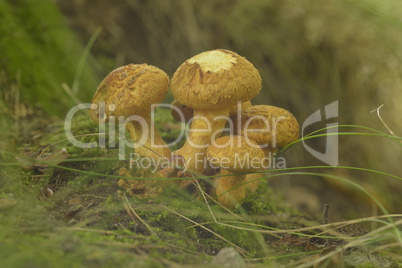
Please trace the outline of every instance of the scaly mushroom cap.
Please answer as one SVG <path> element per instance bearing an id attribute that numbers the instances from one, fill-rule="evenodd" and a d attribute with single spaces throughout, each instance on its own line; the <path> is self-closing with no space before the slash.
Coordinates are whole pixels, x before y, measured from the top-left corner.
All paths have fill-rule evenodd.
<path id="1" fill-rule="evenodd" d="M 257 171 L 263 168 L 265 159 L 265 153 L 257 144 L 241 136 L 231 135 L 233 136 L 225 136 L 218 139 L 209 146 L 206 152 L 207 159 L 213 166 L 228 170 L 236 173 Z"/>
<path id="2" fill-rule="evenodd" d="M 242 135 L 254 141 L 265 148 L 265 144 L 270 148 L 276 143 L 275 148 L 281 148 L 298 139 L 299 135 L 299 125 L 295 117 L 288 111 L 278 107 L 267 105 L 254 105 L 243 112 L 241 118 L 241 131 Z M 245 132 L 246 128 L 251 131 Z M 252 131 L 257 129 L 260 131 Z"/>
<path id="3" fill-rule="evenodd" d="M 252 99 L 260 92 L 262 83 L 260 75 L 257 69 L 246 59 L 231 51 L 220 49 L 201 53 L 185 61 L 177 70 L 173 75 L 171 87 L 174 96 L 177 101 L 182 104 L 192 108 L 201 110 L 208 109 L 220 109 L 224 107 L 230 107 L 240 102 L 244 102 Z"/>
<path id="4" fill-rule="evenodd" d="M 169 88 L 169 77 L 165 72 L 156 67 L 145 64 L 130 64 L 116 69 L 106 76 L 99 86 L 93 98 L 92 103 L 99 105 L 104 102 L 105 111 L 100 111 L 99 108 L 95 109 L 91 109 L 91 117 L 96 123 L 101 118 L 106 115 L 106 119 L 110 116 L 121 116 L 128 117 L 132 115 L 147 116 L 151 111 L 151 104 L 157 104 L 161 102 L 165 96 Z M 114 105 L 111 110 L 110 105 Z"/>

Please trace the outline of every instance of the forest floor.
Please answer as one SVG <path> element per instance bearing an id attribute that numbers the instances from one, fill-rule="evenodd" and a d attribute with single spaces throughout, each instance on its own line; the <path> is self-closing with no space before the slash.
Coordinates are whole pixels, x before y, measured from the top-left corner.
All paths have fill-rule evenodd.
<path id="1" fill-rule="evenodd" d="M 79 267 L 85 266 L 104 267 L 116 266 L 155 267 L 180 267 L 188 265 L 199 267 L 219 267 L 229 264 L 234 267 L 291 267 L 303 267 L 328 265 L 358 267 L 395 267 L 400 261 L 399 232 L 396 228 L 402 215 L 387 215 L 333 223 L 328 221 L 327 211 L 320 218 L 305 215 L 284 201 L 282 196 L 270 188 L 265 179 L 261 181 L 259 190 L 234 210 L 229 210 L 222 207 L 200 187 L 195 186 L 192 193 L 179 188 L 172 181 L 164 182 L 164 192 L 152 199 L 143 199 L 129 195 L 117 185 L 119 168 L 126 166 L 128 162 L 118 160 L 118 148 L 106 149 L 102 148 L 82 149 L 71 145 L 65 137 L 63 122 L 57 119 L 43 118 L 41 114 L 32 114 L 18 120 L 18 124 L 25 127 L 19 137 L 12 139 L 17 148 L 13 153 L 2 150 L 2 156 L 8 165 L 1 172 L 3 186 L 0 193 L 0 216 L 2 224 L 0 231 L 0 256 L 8 267 L 24 267 L 29 262 L 31 267 L 70 267 L 74 263 Z M 75 136 L 83 142 L 97 141 L 97 126 L 84 114 L 74 118 L 72 130 Z M 164 138 L 174 137 L 178 125 L 165 110 L 157 112 L 157 123 Z M 200 185 L 206 184 L 209 178 L 203 178 Z M 144 174 L 144 170 L 137 170 L 139 176 Z M 266 176 L 277 174 L 268 172 Z"/>

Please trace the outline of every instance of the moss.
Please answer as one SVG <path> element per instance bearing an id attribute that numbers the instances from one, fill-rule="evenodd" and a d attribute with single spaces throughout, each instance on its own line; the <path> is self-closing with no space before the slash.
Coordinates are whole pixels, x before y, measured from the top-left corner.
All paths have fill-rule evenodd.
<path id="1" fill-rule="evenodd" d="M 66 94 L 61 86 L 64 82 L 71 87 L 78 82 L 78 88 L 73 89 L 77 97 L 85 101 L 90 100 L 92 90 L 96 88 L 98 80 L 89 65 L 84 61 L 84 67 L 81 73 L 76 73 L 80 60 L 84 60 L 83 56 L 83 49 L 72 32 L 66 25 L 59 11 L 52 0 L 47 0 L 28 0 L 20 0 L 16 1 L 1 1 L 0 6 L 0 16 L 1 20 L 0 33 L 0 49 L 2 53 L 0 57 L 0 65 L 7 73 L 8 77 L 19 81 L 20 85 L 22 100 L 34 104 L 39 103 L 50 114 L 63 115 L 66 110 L 74 104 L 73 99 Z"/>

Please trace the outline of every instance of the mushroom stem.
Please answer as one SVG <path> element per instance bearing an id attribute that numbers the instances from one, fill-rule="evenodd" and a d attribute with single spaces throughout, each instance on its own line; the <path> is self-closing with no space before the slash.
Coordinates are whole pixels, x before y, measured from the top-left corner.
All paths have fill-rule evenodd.
<path id="1" fill-rule="evenodd" d="M 255 192 L 257 188 L 259 183 L 258 178 L 262 177 L 261 173 L 241 174 L 237 175 L 230 171 L 229 170 L 221 169 L 220 175 L 223 176 L 215 178 L 215 192 L 219 203 L 228 208 L 234 208 L 237 204 L 245 199 L 247 195 Z"/>
<path id="2" fill-rule="evenodd" d="M 182 156 L 186 161 L 186 170 L 195 171 L 202 173 L 206 167 L 205 153 L 209 145 L 216 139 L 220 137 L 227 121 L 231 107 L 230 107 L 218 110 L 195 110 L 189 131 L 189 133 L 185 143 L 180 149 L 175 151 L 174 154 Z"/>
<path id="3" fill-rule="evenodd" d="M 207 158 L 211 165 L 220 168 L 220 176 L 215 179 L 215 194 L 216 192 L 218 202 L 229 208 L 234 208 L 236 204 L 245 199 L 248 193 L 253 193 L 257 190 L 258 182 L 256 179 L 261 174 L 257 173 L 257 175 L 245 174 L 255 171 L 262 170 L 265 153 L 263 151 L 258 145 L 250 143 L 242 136 L 225 136 L 216 140 L 207 150 Z"/>
<path id="4" fill-rule="evenodd" d="M 152 123 L 149 116 L 143 117 L 144 121 L 141 123 L 137 121 L 132 121 L 126 124 L 126 128 L 127 128 L 134 143 L 137 148 L 135 148 L 135 152 L 142 157 L 151 159 L 157 161 L 162 158 L 170 159 L 171 155 L 171 151 L 170 149 L 160 135 L 159 132 Z"/>

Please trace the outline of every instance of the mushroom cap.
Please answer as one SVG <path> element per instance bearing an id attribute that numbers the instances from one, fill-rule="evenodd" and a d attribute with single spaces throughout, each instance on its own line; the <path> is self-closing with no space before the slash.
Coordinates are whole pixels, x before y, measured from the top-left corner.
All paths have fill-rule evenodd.
<path id="1" fill-rule="evenodd" d="M 229 117 L 233 117 L 239 116 L 238 111 L 239 113 L 239 109 L 238 104 L 235 104 L 231 109 L 229 113 Z M 247 109 L 252 106 L 252 102 L 249 100 L 240 104 L 240 112 L 242 112 L 246 110 Z"/>
<path id="2" fill-rule="evenodd" d="M 106 119 L 111 116 L 119 116 L 128 117 L 132 115 L 148 116 L 151 111 L 151 104 L 157 104 L 161 102 L 165 96 L 169 88 L 169 78 L 167 74 L 157 67 L 145 64 L 131 64 L 117 68 L 109 73 L 100 84 L 97 89 L 91 103 L 99 105 L 103 102 L 105 111 L 100 111 L 99 107 L 96 109 L 91 109 L 91 118 L 96 122 L 106 114 Z"/>
<path id="3" fill-rule="evenodd" d="M 240 173 L 241 172 L 251 172 L 261 170 L 265 164 L 265 153 L 256 143 L 241 136 L 232 135 L 222 137 L 214 141 L 208 148 L 206 152 L 207 159 L 213 166 L 228 170 L 232 172 Z"/>
<path id="4" fill-rule="evenodd" d="M 173 76 L 171 86 L 174 97 L 178 102 L 182 104 L 198 110 L 208 109 L 221 109 L 225 107 L 230 107 L 240 102 L 244 102 L 252 99 L 260 92 L 262 83 L 259 71 L 248 61 L 243 57 L 231 51 L 220 49 L 200 53 L 181 64 Z"/>
<path id="5" fill-rule="evenodd" d="M 264 148 L 281 148 L 298 139 L 299 135 L 299 125 L 295 117 L 288 111 L 278 107 L 267 105 L 254 105 L 244 111 L 241 116 L 241 134 L 246 137 L 254 141 Z M 247 134 L 245 128 L 252 131 L 247 131 Z"/>

